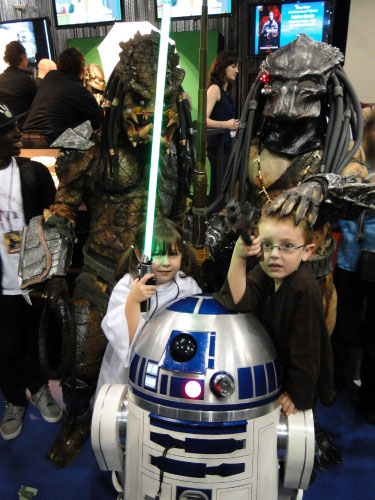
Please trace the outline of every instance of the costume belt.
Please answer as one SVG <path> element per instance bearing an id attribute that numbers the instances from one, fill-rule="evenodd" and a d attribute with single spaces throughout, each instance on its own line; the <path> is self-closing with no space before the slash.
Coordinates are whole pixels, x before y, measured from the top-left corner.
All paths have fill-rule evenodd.
<path id="1" fill-rule="evenodd" d="M 83 252 L 84 256 L 84 266 L 83 271 L 89 272 L 91 274 L 95 275 L 98 280 L 104 283 L 109 284 L 113 284 L 114 280 L 114 271 L 116 266 L 116 262 L 108 258 L 97 253 L 89 248 L 84 248 Z"/>

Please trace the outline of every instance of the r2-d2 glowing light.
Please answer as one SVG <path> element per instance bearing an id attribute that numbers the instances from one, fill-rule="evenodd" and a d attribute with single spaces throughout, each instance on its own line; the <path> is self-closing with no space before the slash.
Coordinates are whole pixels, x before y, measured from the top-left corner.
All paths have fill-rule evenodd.
<path id="1" fill-rule="evenodd" d="M 92 427 L 92 445 L 101 470 L 121 471 L 124 478 L 124 500 L 274 500 L 301 499 L 310 479 L 314 456 L 314 432 L 312 411 L 300 412 L 288 418 L 280 414 L 278 399 L 280 392 L 280 374 L 274 347 L 265 329 L 254 315 L 229 312 L 219 305 L 211 296 L 199 295 L 178 300 L 155 316 L 146 326 L 134 344 L 131 359 L 128 386 L 106 384 L 101 388 L 94 409 Z"/>

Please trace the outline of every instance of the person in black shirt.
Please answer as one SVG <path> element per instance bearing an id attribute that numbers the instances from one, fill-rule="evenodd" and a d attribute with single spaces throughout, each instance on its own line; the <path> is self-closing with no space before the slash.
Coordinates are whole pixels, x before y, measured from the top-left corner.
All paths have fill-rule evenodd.
<path id="1" fill-rule="evenodd" d="M 82 84 L 82 79 L 84 75 L 85 62 L 83 54 L 79 49 L 72 47 L 64 50 L 59 56 L 57 62 L 57 70 L 50 71 L 45 77 L 39 87 L 23 129 L 23 148 L 49 147 L 52 142 L 68 128 L 74 128 L 89 119 L 94 130 L 100 127 L 103 114 L 94 97 Z"/>
<path id="2" fill-rule="evenodd" d="M 6 45 L 4 56 L 4 60 L 9 66 L 0 76 L 0 100 L 9 107 L 14 114 L 18 116 L 18 127 L 21 128 L 25 119 L 26 114 L 30 108 L 37 91 L 37 87 L 31 72 L 27 70 L 28 64 L 25 49 L 22 44 L 17 41 L 12 41 Z"/>

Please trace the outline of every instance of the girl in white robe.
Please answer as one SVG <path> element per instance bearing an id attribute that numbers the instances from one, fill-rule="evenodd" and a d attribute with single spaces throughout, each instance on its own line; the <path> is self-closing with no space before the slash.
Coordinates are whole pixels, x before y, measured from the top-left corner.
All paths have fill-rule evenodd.
<path id="1" fill-rule="evenodd" d="M 183 241 L 182 230 L 175 224 L 167 219 L 160 218 L 155 220 L 154 229 L 154 248 L 152 258 L 152 273 L 146 275 L 142 278 L 138 279 L 138 266 L 141 256 L 141 251 L 144 240 L 144 226 L 136 232 L 134 244 L 124 255 L 120 261 L 115 276 L 119 280 L 114 288 L 109 301 L 107 312 L 101 324 L 103 330 L 109 342 L 106 349 L 99 376 L 97 388 L 97 394 L 103 384 L 108 383 L 115 383 L 126 384 L 128 379 L 130 347 L 146 323 L 159 311 L 167 306 L 175 300 L 202 292 L 197 283 L 190 275 L 195 273 L 197 269 L 197 262 L 191 246 Z M 140 303 L 150 298 L 150 307 L 147 313 L 141 312 Z M 157 280 L 155 285 L 146 285 L 147 280 L 153 277 Z"/>

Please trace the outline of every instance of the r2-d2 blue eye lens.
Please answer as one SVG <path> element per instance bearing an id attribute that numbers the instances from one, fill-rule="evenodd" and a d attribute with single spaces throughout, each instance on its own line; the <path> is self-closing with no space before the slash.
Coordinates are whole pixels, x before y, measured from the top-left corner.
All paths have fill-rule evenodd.
<path id="1" fill-rule="evenodd" d="M 196 341 L 193 336 L 187 333 L 181 333 L 176 336 L 171 343 L 170 348 L 170 353 L 173 360 L 178 362 L 183 363 L 190 361 L 195 355 L 197 351 L 197 345 Z"/>

